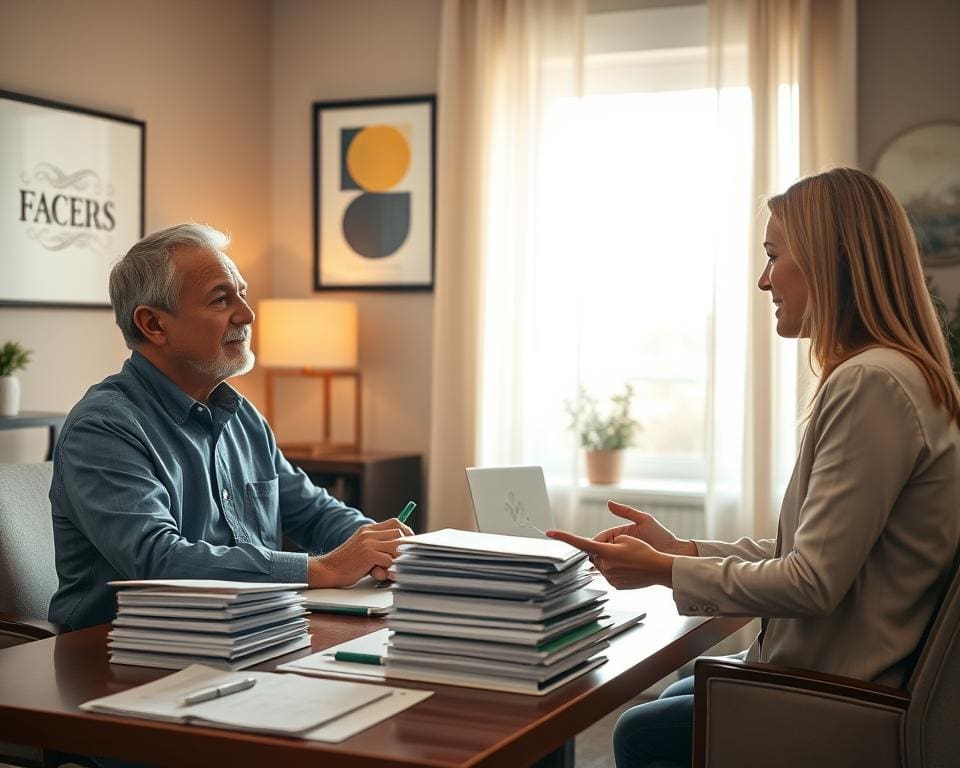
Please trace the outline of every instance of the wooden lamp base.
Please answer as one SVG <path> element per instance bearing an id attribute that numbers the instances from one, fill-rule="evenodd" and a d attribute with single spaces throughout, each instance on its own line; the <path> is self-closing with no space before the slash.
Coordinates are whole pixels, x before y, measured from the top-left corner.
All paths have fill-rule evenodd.
<path id="1" fill-rule="evenodd" d="M 323 383 L 323 433 L 321 441 L 307 444 L 285 444 L 284 449 L 296 449 L 300 454 L 307 453 L 313 456 L 323 456 L 331 453 L 352 452 L 356 453 L 361 450 L 362 423 L 361 416 L 361 373 L 354 369 L 320 369 L 304 368 L 296 369 L 267 367 L 266 372 L 266 404 L 265 415 L 268 422 L 273 426 L 275 394 L 275 379 L 282 377 L 297 377 L 320 378 Z M 333 379 L 353 379 L 355 388 L 354 407 L 354 441 L 334 443 L 331 439 L 331 393 Z"/>

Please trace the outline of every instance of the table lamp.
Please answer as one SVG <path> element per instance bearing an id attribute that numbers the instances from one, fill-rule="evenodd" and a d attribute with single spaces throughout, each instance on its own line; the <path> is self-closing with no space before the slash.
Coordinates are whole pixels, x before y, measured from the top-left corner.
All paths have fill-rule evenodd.
<path id="1" fill-rule="evenodd" d="M 259 339 L 258 360 L 266 372 L 266 419 L 272 425 L 274 414 L 275 382 L 278 377 L 307 377 L 320 379 L 323 384 L 323 441 L 309 445 L 310 453 L 320 454 L 338 451 L 359 451 L 361 442 L 361 380 L 358 368 L 358 318 L 356 304 L 350 302 L 306 299 L 264 299 L 259 304 L 255 329 Z M 353 379 L 355 388 L 353 443 L 332 443 L 331 438 L 331 382 L 338 378 Z"/>

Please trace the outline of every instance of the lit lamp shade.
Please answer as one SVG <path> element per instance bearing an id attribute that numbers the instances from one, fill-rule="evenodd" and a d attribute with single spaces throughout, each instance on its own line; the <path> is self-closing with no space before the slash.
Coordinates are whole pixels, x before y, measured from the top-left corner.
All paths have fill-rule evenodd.
<path id="1" fill-rule="evenodd" d="M 358 325 L 356 304 L 350 302 L 303 299 L 265 299 L 260 302 L 254 330 L 259 336 L 258 362 L 267 367 L 331 370 L 356 368 L 358 361 Z"/>

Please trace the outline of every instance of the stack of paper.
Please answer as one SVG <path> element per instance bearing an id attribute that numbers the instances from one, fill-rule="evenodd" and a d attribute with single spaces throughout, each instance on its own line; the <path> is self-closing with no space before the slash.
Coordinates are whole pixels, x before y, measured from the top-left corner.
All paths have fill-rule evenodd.
<path id="1" fill-rule="evenodd" d="M 351 615 L 372 616 L 382 616 L 388 613 L 392 605 L 392 591 L 387 583 L 380 583 L 369 577 L 365 577 L 349 588 L 319 588 L 306 590 L 301 593 L 305 600 L 307 610 Z"/>
<path id="2" fill-rule="evenodd" d="M 108 637 L 111 663 L 179 669 L 198 662 L 229 669 L 241 669 L 311 645 L 303 598 L 296 592 L 305 584 L 268 584 L 207 580 L 135 580 L 110 582 L 118 589 L 118 613 Z"/>
<path id="3" fill-rule="evenodd" d="M 604 592 L 585 587 L 592 579 L 584 567 L 585 555 L 562 542 L 447 529 L 406 538 L 392 569 L 395 573 L 394 608 L 387 621 L 392 632 L 385 661 L 386 676 L 542 695 L 602 663 L 613 621 L 602 618 Z"/>

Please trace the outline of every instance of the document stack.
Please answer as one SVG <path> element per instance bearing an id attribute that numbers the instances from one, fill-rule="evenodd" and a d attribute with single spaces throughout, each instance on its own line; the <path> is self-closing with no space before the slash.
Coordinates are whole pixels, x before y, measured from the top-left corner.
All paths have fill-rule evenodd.
<path id="1" fill-rule="evenodd" d="M 197 663 L 233 670 L 245 668 L 311 645 L 304 601 L 297 591 L 306 584 L 269 584 L 208 580 L 135 580 L 110 582 L 117 589 L 118 612 L 108 636 L 111 663 L 177 669 Z"/>
<path id="2" fill-rule="evenodd" d="M 407 538 L 395 563 L 394 609 L 387 618 L 392 634 L 385 659 L 386 677 L 542 695 L 603 663 L 612 621 L 602 617 L 605 592 L 587 587 L 592 578 L 585 568 L 585 555 L 562 542 L 446 529 Z"/>
<path id="3" fill-rule="evenodd" d="M 301 593 L 305 601 L 305 606 L 308 610 L 313 611 L 365 616 L 385 616 L 392 608 L 392 597 L 391 590 L 384 587 L 369 576 L 362 579 L 349 588 L 319 588 L 306 590 Z"/>

